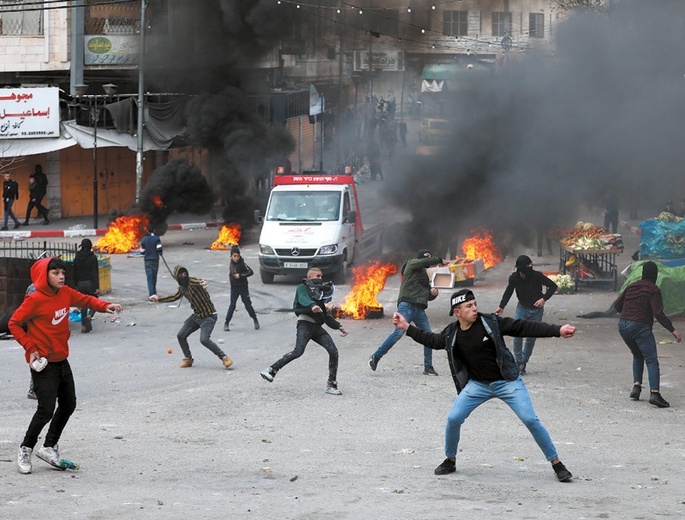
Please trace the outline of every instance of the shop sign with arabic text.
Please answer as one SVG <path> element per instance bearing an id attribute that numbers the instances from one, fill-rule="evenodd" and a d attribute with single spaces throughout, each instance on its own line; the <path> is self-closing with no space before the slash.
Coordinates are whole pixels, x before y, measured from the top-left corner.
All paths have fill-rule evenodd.
<path id="1" fill-rule="evenodd" d="M 59 137 L 60 133 L 59 100 L 59 89 L 54 87 L 44 87 L 42 88 L 6 88 L 0 89 L 0 139 L 18 139 L 52 137 Z"/>

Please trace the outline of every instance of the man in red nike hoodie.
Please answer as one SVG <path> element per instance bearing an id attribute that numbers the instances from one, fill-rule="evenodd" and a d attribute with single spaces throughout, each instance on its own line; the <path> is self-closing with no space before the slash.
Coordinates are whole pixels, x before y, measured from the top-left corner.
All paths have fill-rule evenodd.
<path id="1" fill-rule="evenodd" d="M 67 359 L 69 352 L 68 340 L 70 335 L 68 318 L 70 307 L 88 307 L 100 312 L 117 313 L 123 311 L 121 306 L 84 294 L 64 285 L 66 266 L 63 260 L 56 258 L 44 258 L 34 263 L 30 272 L 36 291 L 26 296 L 23 302 L 9 320 L 9 329 L 13 336 L 25 349 L 25 357 L 31 368 L 31 374 L 38 401 L 38 406 L 19 449 L 18 460 L 18 471 L 26 475 L 32 471 L 31 454 L 45 425 L 50 422 L 43 446 L 36 453 L 37 457 L 58 468 L 60 457 L 58 443 L 61 434 L 76 406 L 75 386 L 71 369 Z M 34 366 L 34 362 L 48 361 L 44 368 Z"/>

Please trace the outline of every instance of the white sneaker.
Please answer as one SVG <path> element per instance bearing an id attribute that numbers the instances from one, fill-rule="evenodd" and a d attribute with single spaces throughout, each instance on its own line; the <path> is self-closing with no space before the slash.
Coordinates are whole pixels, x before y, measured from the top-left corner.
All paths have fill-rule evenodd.
<path id="1" fill-rule="evenodd" d="M 273 382 L 275 374 L 270 367 L 269 369 L 268 369 L 261 372 L 260 373 L 261 377 L 264 379 L 269 382 Z"/>
<path id="2" fill-rule="evenodd" d="M 57 468 L 62 469 L 59 463 L 60 459 L 60 455 L 58 445 L 56 445 L 53 447 L 42 446 L 36 453 L 37 457 L 47 463 Z"/>
<path id="3" fill-rule="evenodd" d="M 332 395 L 342 395 L 342 393 L 337 387 L 337 383 L 333 383 L 329 382 L 326 389 L 325 393 Z"/>
<path id="4" fill-rule="evenodd" d="M 32 471 L 32 465 L 31 458 L 33 449 L 24 446 L 20 446 L 18 453 L 18 459 L 17 464 L 18 472 L 24 474 L 30 474 Z"/>

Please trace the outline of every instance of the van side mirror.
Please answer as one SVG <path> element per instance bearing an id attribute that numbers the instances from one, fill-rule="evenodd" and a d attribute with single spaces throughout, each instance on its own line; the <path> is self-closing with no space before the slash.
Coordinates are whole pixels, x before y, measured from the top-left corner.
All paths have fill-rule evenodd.
<path id="1" fill-rule="evenodd" d="M 349 211 L 348 211 L 346 219 L 347 223 L 349 223 L 354 224 L 356 220 L 356 212 L 355 210 L 351 210 Z"/>
<path id="2" fill-rule="evenodd" d="M 257 224 L 262 224 L 264 219 L 262 215 L 261 214 L 260 210 L 255 210 L 254 213 L 254 222 Z"/>

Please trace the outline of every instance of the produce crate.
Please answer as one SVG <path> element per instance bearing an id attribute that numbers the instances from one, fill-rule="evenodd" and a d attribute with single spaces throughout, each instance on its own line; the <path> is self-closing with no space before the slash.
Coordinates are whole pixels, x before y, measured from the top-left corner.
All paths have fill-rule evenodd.
<path id="1" fill-rule="evenodd" d="M 110 256 L 98 255 L 98 263 L 99 285 L 101 295 L 107 294 L 111 292 L 111 269 Z"/>

